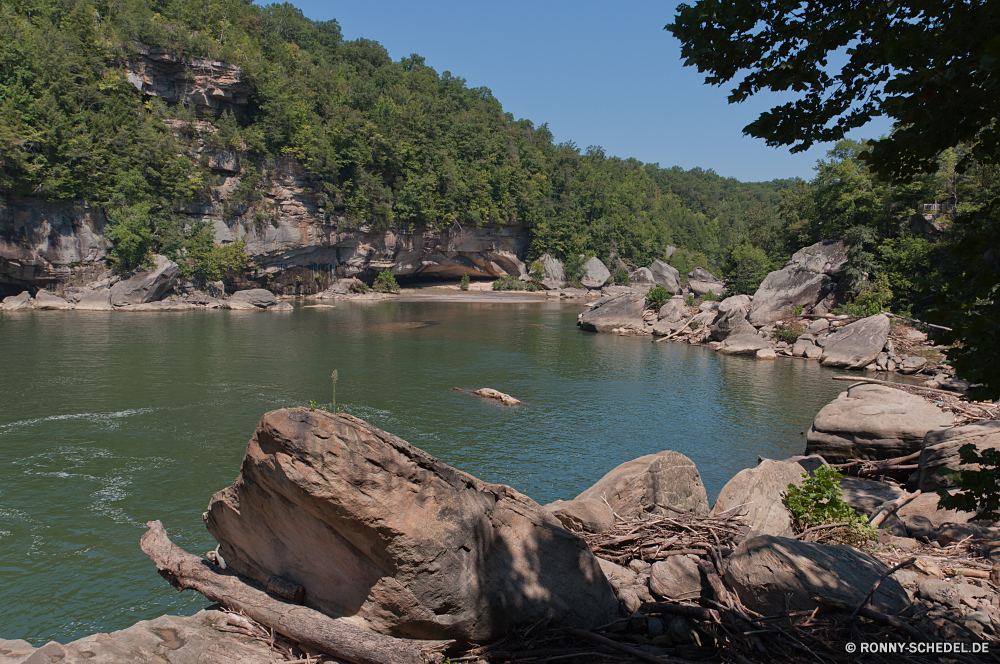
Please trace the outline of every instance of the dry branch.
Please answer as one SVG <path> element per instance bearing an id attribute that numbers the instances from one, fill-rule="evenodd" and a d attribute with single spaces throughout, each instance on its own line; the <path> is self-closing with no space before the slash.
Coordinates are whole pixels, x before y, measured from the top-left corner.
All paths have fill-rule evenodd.
<path id="1" fill-rule="evenodd" d="M 178 590 L 193 589 L 212 601 L 245 615 L 294 641 L 313 649 L 356 664 L 421 664 L 442 662 L 444 650 L 451 645 L 451 641 L 421 641 L 396 638 L 372 632 L 333 618 L 309 608 L 283 602 L 244 582 L 234 575 L 217 572 L 209 562 L 187 552 L 172 543 L 159 520 L 146 523 L 149 530 L 141 537 L 140 546 L 156 565 L 161 575 Z"/>

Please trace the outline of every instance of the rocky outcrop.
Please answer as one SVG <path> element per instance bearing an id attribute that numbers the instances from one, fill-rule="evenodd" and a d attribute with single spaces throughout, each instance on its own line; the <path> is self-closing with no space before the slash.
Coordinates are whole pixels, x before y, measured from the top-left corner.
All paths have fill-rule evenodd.
<path id="1" fill-rule="evenodd" d="M 933 430 L 928 432 L 923 441 L 919 461 L 917 484 L 922 491 L 934 491 L 940 488 L 954 486 L 954 482 L 947 476 L 957 471 L 981 469 L 978 464 L 963 465 L 959 451 L 966 444 L 972 444 L 980 455 L 987 449 L 1000 449 L 1000 421 L 992 420 L 941 430 Z"/>
<path id="2" fill-rule="evenodd" d="M 824 241 L 802 249 L 795 253 L 783 269 L 768 274 L 755 293 L 749 320 L 753 325 L 764 325 L 788 316 L 788 309 L 801 306 L 806 313 L 827 313 L 826 307 L 822 312 L 815 307 L 832 295 L 836 283 L 834 275 L 838 274 L 846 260 L 846 249 L 843 243 Z"/>
<path id="3" fill-rule="evenodd" d="M 774 615 L 785 611 L 812 610 L 821 605 L 813 598 L 817 595 L 852 606 L 859 605 L 889 568 L 876 558 L 845 545 L 829 546 L 786 538 L 763 535 L 744 540 L 729 558 L 725 578 L 746 607 L 764 615 Z M 880 612 L 896 615 L 911 604 L 902 584 L 888 576 L 878 587 L 867 606 Z"/>
<path id="4" fill-rule="evenodd" d="M 95 311 L 108 311 L 113 309 L 111 302 L 111 290 L 106 287 L 102 287 L 91 290 L 88 290 L 81 294 L 76 304 L 76 310 Z"/>
<path id="5" fill-rule="evenodd" d="M 852 458 L 869 459 L 885 459 L 908 455 L 921 450 L 925 435 L 952 426 L 953 416 L 920 397 L 886 386 L 856 383 L 819 411 L 807 434 L 806 454 L 819 454 L 831 463 L 842 463 Z"/>
<path id="6" fill-rule="evenodd" d="M 617 466 L 594 485 L 570 501 L 557 501 L 546 506 L 567 528 L 599 533 L 613 526 L 615 513 L 626 519 L 648 512 L 662 513 L 667 505 L 700 515 L 708 514 L 709 509 L 706 492 L 694 463 L 687 457 L 675 451 L 664 451 L 657 454 L 644 456 Z"/>
<path id="7" fill-rule="evenodd" d="M 154 269 L 150 271 L 140 270 L 130 277 L 114 284 L 110 290 L 110 301 L 112 306 L 121 307 L 146 303 L 160 300 L 166 293 L 174 289 L 178 285 L 179 266 L 165 257 L 157 255 L 154 259 Z"/>
<path id="8" fill-rule="evenodd" d="M 713 321 L 711 327 L 712 338 L 721 342 L 730 336 L 743 334 L 756 335 L 756 329 L 749 323 L 748 315 L 751 304 L 750 298 L 745 295 L 728 297 L 719 304 L 717 316 Z"/>
<path id="9" fill-rule="evenodd" d="M 566 281 L 562 261 L 545 252 L 538 260 L 543 268 L 543 277 L 541 281 L 542 286 L 549 290 L 561 288 Z"/>
<path id="10" fill-rule="evenodd" d="M 729 336 L 722 342 L 717 349 L 718 352 L 725 354 L 755 355 L 758 350 L 770 348 L 770 343 L 755 333 L 742 333 Z"/>
<path id="11" fill-rule="evenodd" d="M 890 329 L 889 318 L 883 314 L 862 319 L 840 328 L 826 339 L 823 346 L 822 365 L 852 369 L 863 369 L 874 361 L 887 342 Z"/>
<path id="12" fill-rule="evenodd" d="M 30 294 L 28 291 L 24 291 L 17 295 L 9 296 L 3 299 L 2 303 L 0 303 L 0 310 L 9 311 L 15 311 L 29 309 L 32 307 L 32 299 Z"/>
<path id="13" fill-rule="evenodd" d="M 677 269 L 661 260 L 658 259 L 653 261 L 649 267 L 656 285 L 664 286 L 668 293 L 677 294 L 680 292 L 680 274 Z"/>
<path id="14" fill-rule="evenodd" d="M 355 623 L 389 635 L 416 638 L 454 638 L 464 642 L 490 642 L 517 626 L 548 620 L 555 624 L 597 626 L 618 615 L 618 601 L 585 542 L 565 529 L 546 510 L 508 486 L 487 483 L 448 466 L 402 440 L 353 417 L 298 408 L 265 413 L 252 437 L 236 483 L 213 496 L 204 519 L 230 569 L 264 584 L 276 573 L 305 587 L 304 604 L 333 617 L 350 616 Z"/>
<path id="15" fill-rule="evenodd" d="M 43 290 L 37 293 L 34 300 L 34 304 L 33 308 L 37 310 L 73 310 L 75 305 L 65 299 Z"/>
<path id="16" fill-rule="evenodd" d="M 581 267 L 581 276 L 580 281 L 587 289 L 598 289 L 603 287 L 611 276 L 610 272 L 601 260 L 595 257 L 590 257 Z"/>
<path id="17" fill-rule="evenodd" d="M 263 289 L 250 289 L 252 290 L 237 291 L 227 300 L 226 304 L 229 309 L 240 310 L 265 309 L 272 307 L 277 304 L 277 299 L 274 294 L 267 290 Z"/>
<path id="18" fill-rule="evenodd" d="M 642 313 L 645 307 L 645 297 L 641 295 L 622 295 L 617 297 L 599 300 L 591 309 L 581 314 L 579 318 L 579 325 L 582 330 L 598 332 L 609 332 L 613 329 L 632 326 L 643 327 Z"/>
<path id="19" fill-rule="evenodd" d="M 722 488 L 711 513 L 712 517 L 734 513 L 739 514 L 741 519 L 753 534 L 791 537 L 795 534 L 793 520 L 783 501 L 789 483 L 800 487 L 804 479 L 803 474 L 814 470 L 825 463 L 822 457 L 814 456 L 781 460 L 764 459 L 757 467 L 742 470 Z"/>
<path id="20" fill-rule="evenodd" d="M 203 610 L 190 617 L 162 616 L 150 621 L 141 621 L 126 629 L 106 634 L 93 634 L 64 645 L 52 641 L 36 649 L 24 641 L 0 641 L 0 664 L 8 662 L 82 664 L 89 661 L 98 664 L 124 663 L 137 664 L 230 664 L 237 661 L 246 664 L 274 664 L 274 653 L 267 644 L 253 637 L 236 633 L 236 627 L 249 623 L 239 623 L 239 617 L 216 610 Z"/>

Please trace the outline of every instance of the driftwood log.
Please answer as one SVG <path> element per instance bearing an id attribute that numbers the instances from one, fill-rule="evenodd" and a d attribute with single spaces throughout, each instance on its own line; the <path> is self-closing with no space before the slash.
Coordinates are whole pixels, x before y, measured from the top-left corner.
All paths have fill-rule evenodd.
<path id="1" fill-rule="evenodd" d="M 313 649 L 356 664 L 436 664 L 444 660 L 443 652 L 454 642 L 400 639 L 376 633 L 328 616 L 307 607 L 286 603 L 244 582 L 233 574 L 219 573 L 209 562 L 187 552 L 172 543 L 159 520 L 146 523 L 148 530 L 141 538 L 140 547 L 153 560 L 162 576 L 179 590 L 192 589 L 234 611 L 238 611 L 294 641 Z"/>

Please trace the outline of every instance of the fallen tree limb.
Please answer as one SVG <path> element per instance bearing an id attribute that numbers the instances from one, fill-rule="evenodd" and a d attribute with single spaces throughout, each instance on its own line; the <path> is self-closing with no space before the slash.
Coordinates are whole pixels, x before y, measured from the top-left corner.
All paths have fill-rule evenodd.
<path id="1" fill-rule="evenodd" d="M 864 599 L 854 610 L 848 618 L 852 619 L 860 612 L 871 599 L 885 578 L 902 568 L 910 565 L 917 561 L 916 557 L 911 557 L 889 569 L 879 577 L 872 589 Z"/>
<path id="2" fill-rule="evenodd" d="M 898 466 L 907 462 L 918 460 L 921 452 L 920 451 L 900 457 L 893 458 L 877 461 L 873 461 L 862 459 L 853 459 L 847 462 L 838 464 L 829 464 L 835 468 L 849 468 L 861 465 L 874 465 L 880 467 L 887 467 Z"/>
<path id="3" fill-rule="evenodd" d="M 950 332 L 953 331 L 952 328 L 929 323 L 916 319 L 893 314 L 888 312 L 884 312 L 886 316 L 919 324 L 919 325 Z"/>
<path id="4" fill-rule="evenodd" d="M 887 505 L 883 506 L 878 513 L 873 516 L 870 522 L 870 525 L 877 527 L 887 518 L 903 506 L 917 497 L 921 494 L 921 490 L 919 489 L 912 493 L 907 493 Z"/>
<path id="5" fill-rule="evenodd" d="M 858 610 L 858 615 L 881 624 L 899 629 L 905 632 L 913 639 L 921 642 L 929 640 L 927 636 L 909 624 L 898 618 L 866 608 L 862 608 Z M 821 595 L 811 595 L 813 600 L 832 608 L 849 613 L 853 612 L 853 607 L 841 601 Z"/>
<path id="6" fill-rule="evenodd" d="M 153 560 L 162 576 L 179 590 L 192 589 L 232 610 L 240 612 L 294 641 L 316 650 L 356 664 L 437 664 L 444 659 L 443 652 L 453 641 L 422 641 L 396 638 L 369 631 L 303 606 L 285 603 L 242 581 L 236 575 L 219 573 L 206 561 L 179 548 L 170 541 L 159 520 L 146 523 L 148 530 L 140 539 L 140 547 Z"/>
<path id="7" fill-rule="evenodd" d="M 590 641 L 593 643 L 605 646 L 627 654 L 633 657 L 655 664 L 668 664 L 674 660 L 667 660 L 647 653 L 622 643 L 617 642 L 602 636 L 577 628 L 565 628 L 564 631 L 570 635 Z"/>
<path id="8" fill-rule="evenodd" d="M 870 378 L 839 375 L 831 378 L 834 380 L 855 382 L 856 383 L 867 383 L 888 386 L 898 388 L 904 387 L 926 392 L 945 395 L 958 398 L 957 397 L 963 396 L 958 392 L 920 386 L 908 383 L 900 383 Z"/>
<path id="9" fill-rule="evenodd" d="M 655 341 L 657 343 L 665 341 L 670 339 L 679 334 L 690 326 L 691 322 L 694 320 L 695 316 L 691 316 L 685 323 L 682 327 L 659 339 Z"/>
<path id="10" fill-rule="evenodd" d="M 826 529 L 841 527 L 848 525 L 848 522 L 834 522 L 836 523 L 824 524 L 812 527 L 811 527 L 794 536 L 793 539 L 801 539 L 807 534 L 821 530 Z"/>
<path id="11" fill-rule="evenodd" d="M 679 616 L 718 623 L 721 619 L 718 610 L 697 606 L 674 604 L 663 602 L 650 602 L 642 604 L 639 608 L 639 612 Z"/>

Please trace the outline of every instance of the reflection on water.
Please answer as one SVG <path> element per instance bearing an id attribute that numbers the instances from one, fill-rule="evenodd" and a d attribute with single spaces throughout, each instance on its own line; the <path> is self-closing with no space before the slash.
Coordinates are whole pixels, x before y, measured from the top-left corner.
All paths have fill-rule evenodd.
<path id="1" fill-rule="evenodd" d="M 678 450 L 695 460 L 711 497 L 740 469 L 754 465 L 758 454 L 775 458 L 803 452 L 804 433 L 818 409 L 845 387 L 814 362 L 792 360 L 762 361 L 716 354 L 703 348 L 579 332 L 574 324 L 581 306 L 552 303 L 339 302 L 335 308 L 301 308 L 285 316 L 253 311 L 201 311 L 166 313 L 30 312 L 0 316 L 0 451 L 0 586 L 5 600 L 0 608 L 0 637 L 66 641 L 92 632 L 113 630 L 168 612 L 193 612 L 206 604 L 200 595 L 174 593 L 137 546 L 146 521 L 161 518 L 176 543 L 197 554 L 215 547 L 200 518 L 211 494 L 234 480 L 248 439 L 262 412 L 279 407 L 331 401 L 331 371 L 338 370 L 338 406 L 485 480 L 506 483 L 542 502 L 574 496 L 620 462 L 665 449 Z M 453 388 L 495 387 L 525 402 L 512 410 Z"/>

